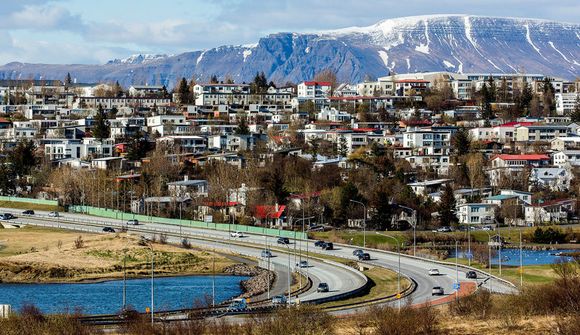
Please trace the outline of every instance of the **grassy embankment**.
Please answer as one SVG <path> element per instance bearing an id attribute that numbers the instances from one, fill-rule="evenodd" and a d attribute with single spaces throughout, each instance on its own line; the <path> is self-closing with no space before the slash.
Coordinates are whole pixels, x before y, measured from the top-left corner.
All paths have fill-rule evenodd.
<path id="1" fill-rule="evenodd" d="M 63 211 L 63 208 L 58 206 L 47 205 L 27 203 L 22 202 L 4 201 L 0 201 L 0 208 L 10 208 L 26 210 L 31 209 L 29 210 L 50 211 Z"/>
<path id="2" fill-rule="evenodd" d="M 126 256 L 127 273 L 131 277 L 148 275 L 151 250 L 146 246 L 139 245 L 138 238 L 122 234 L 112 234 L 108 235 L 80 233 L 65 230 L 41 228 L 29 226 L 19 229 L 0 229 L 0 281 L 9 282 L 69 282 L 123 277 L 123 260 Z M 167 244 L 155 243 L 153 246 L 157 275 L 211 274 L 213 254 L 203 251 L 181 248 Z M 216 271 L 221 272 L 225 267 L 235 262 L 218 254 L 215 259 Z"/>

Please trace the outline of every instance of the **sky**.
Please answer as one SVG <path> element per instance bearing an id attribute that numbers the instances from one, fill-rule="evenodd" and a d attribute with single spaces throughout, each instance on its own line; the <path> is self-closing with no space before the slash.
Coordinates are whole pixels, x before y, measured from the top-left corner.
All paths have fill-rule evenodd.
<path id="1" fill-rule="evenodd" d="M 438 14 L 463 14 L 536 18 L 575 23 L 579 23 L 580 11 L 580 0 L 574 0 L 361 0 L 156 0 L 0 0 L 0 64 L 16 61 L 23 62 L 61 64 L 101 64 L 116 58 L 125 58 L 136 53 L 174 54 L 220 46 L 256 43 L 259 38 L 275 32 L 310 32 L 354 26 L 368 26 L 385 19 L 406 16 Z"/>

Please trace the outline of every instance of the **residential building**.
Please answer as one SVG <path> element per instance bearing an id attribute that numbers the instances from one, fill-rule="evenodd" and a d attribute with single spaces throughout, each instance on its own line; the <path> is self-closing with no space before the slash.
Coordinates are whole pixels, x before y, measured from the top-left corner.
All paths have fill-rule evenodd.
<path id="1" fill-rule="evenodd" d="M 555 93 L 556 113 L 559 115 L 569 115 L 575 110 L 577 105 L 580 98 L 580 93 L 576 92 L 571 93 Z"/>
<path id="2" fill-rule="evenodd" d="M 171 182 L 167 183 L 168 191 L 171 196 L 176 197 L 190 198 L 203 197 L 207 197 L 209 189 L 207 180 L 190 180 L 186 175 L 183 180 Z"/>
<path id="3" fill-rule="evenodd" d="M 552 155 L 553 162 L 555 166 L 562 167 L 569 165 L 573 167 L 577 167 L 580 166 L 580 150 L 564 150 L 556 152 Z"/>
<path id="4" fill-rule="evenodd" d="M 496 209 L 497 205 L 488 203 L 467 203 L 456 206 L 458 209 L 457 214 L 460 224 L 485 224 L 494 223 L 495 219 Z"/>
<path id="5" fill-rule="evenodd" d="M 570 216 L 575 215 L 577 203 L 576 199 L 555 199 L 557 200 L 541 201 L 536 204 L 525 206 L 524 211 L 525 220 L 526 224 L 533 226 L 534 225 L 552 223 L 558 223 L 567 222 Z"/>

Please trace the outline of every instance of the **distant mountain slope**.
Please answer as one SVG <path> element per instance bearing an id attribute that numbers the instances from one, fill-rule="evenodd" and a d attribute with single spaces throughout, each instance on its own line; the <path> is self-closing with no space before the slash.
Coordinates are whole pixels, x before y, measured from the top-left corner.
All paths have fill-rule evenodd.
<path id="1" fill-rule="evenodd" d="M 242 46 L 223 46 L 203 51 L 189 52 L 177 55 L 134 55 L 124 60 L 115 60 L 103 65 L 55 65 L 10 63 L 0 67 L 0 79 L 63 78 L 69 71 L 79 82 L 118 81 L 125 85 L 133 83 L 165 84 L 171 88 L 179 77 L 189 78 L 194 75 L 201 80 L 206 80 L 213 75 L 223 78 L 228 75 L 237 81 L 250 81 L 257 71 L 264 71 L 269 78 L 280 83 L 310 79 L 318 72 L 329 67 L 335 70 L 341 80 L 354 82 L 362 80 L 367 75 L 374 77 L 386 75 L 390 71 L 398 73 L 443 70 L 455 72 L 512 73 L 520 70 L 529 73 L 540 73 L 570 79 L 580 76 L 580 25 L 533 19 L 484 17 L 460 15 L 437 15 L 388 19 L 368 27 L 355 27 L 315 33 L 277 33 L 261 39 L 256 45 Z"/>

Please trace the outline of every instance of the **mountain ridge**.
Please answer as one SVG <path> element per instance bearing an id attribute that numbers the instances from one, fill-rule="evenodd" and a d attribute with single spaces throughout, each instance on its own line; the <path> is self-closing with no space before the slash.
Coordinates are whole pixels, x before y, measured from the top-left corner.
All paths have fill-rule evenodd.
<path id="1" fill-rule="evenodd" d="M 430 71 L 511 73 L 524 71 L 571 79 L 580 75 L 580 24 L 558 22 L 551 20 L 523 18 L 497 17 L 457 14 L 440 14 L 387 19 L 368 26 L 300 33 L 290 32 L 273 33 L 259 39 L 257 43 L 249 45 L 227 45 L 173 55 L 157 54 L 137 54 L 124 59 L 113 60 L 101 65 L 62 65 L 32 64 L 13 62 L 0 67 L 0 79 L 63 78 L 68 71 L 80 82 L 120 81 L 123 85 L 138 84 L 162 84 L 172 87 L 179 78 L 184 77 L 204 81 L 214 74 L 221 79 L 229 77 L 239 82 L 252 80 L 256 72 L 264 72 L 270 79 L 282 84 L 288 81 L 297 82 L 313 78 L 316 73 L 328 68 L 334 70 L 341 81 L 356 82 L 368 77 L 383 76 L 390 72 L 400 73 Z"/>

